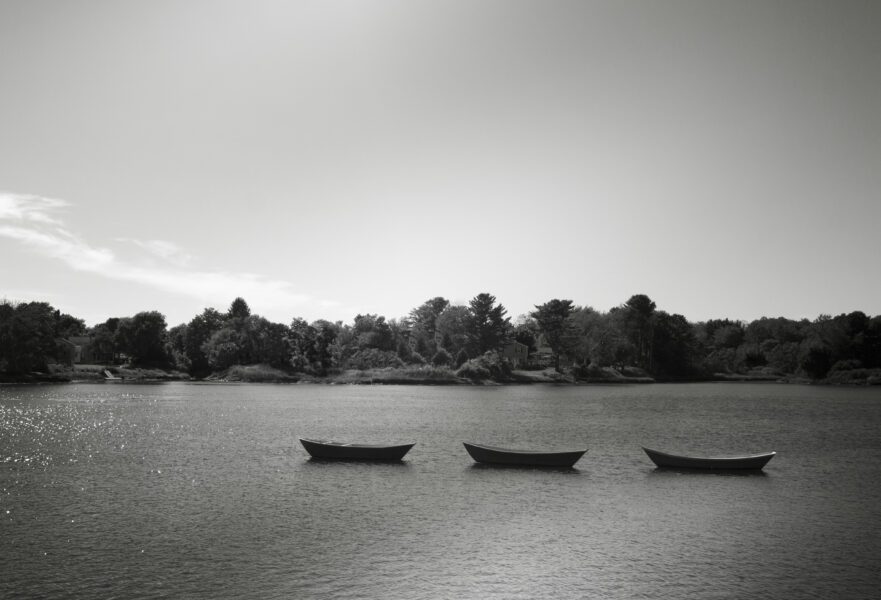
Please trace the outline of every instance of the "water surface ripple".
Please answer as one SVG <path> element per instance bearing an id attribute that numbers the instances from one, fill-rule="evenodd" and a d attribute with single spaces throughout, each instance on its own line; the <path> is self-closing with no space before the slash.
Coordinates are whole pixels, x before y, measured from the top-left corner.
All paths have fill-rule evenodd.
<path id="1" fill-rule="evenodd" d="M 875 598 L 881 585 L 881 390 L 762 384 L 713 384 L 557 387 L 553 386 L 447 387 L 173 384 L 0 386 L 0 598 L 524 598 Z M 778 450 L 761 475 L 699 474 L 654 469 L 641 446 L 719 454 Z M 516 447 L 590 448 L 574 469 L 491 468 L 473 464 L 461 441 Z M 418 442 L 400 465 L 309 461 L 296 436 L 368 442 Z"/>

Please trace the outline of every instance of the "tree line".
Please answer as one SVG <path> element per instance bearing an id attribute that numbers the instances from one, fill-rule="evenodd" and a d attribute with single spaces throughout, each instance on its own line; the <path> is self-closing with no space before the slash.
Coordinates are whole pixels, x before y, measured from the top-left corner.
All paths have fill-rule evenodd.
<path id="1" fill-rule="evenodd" d="M 358 314 L 351 323 L 295 318 L 288 324 L 272 322 L 252 312 L 244 299 L 236 298 L 225 313 L 209 307 L 186 323 L 168 328 L 163 314 L 151 310 L 129 317 L 111 318 L 88 329 L 83 320 L 64 314 L 43 302 L 15 303 L 0 301 L 0 373 L 15 374 L 46 370 L 50 363 L 70 363 L 72 348 L 64 340 L 73 336 L 88 336 L 95 361 L 107 364 L 127 362 L 135 366 L 174 368 L 200 378 L 236 365 L 264 364 L 290 372 L 321 376 L 347 369 L 396 368 L 427 365 L 453 370 L 465 377 L 486 369 L 493 375 L 510 368 L 504 349 L 514 342 L 524 345 L 530 358 L 524 368 L 553 367 L 587 379 L 607 369 L 632 370 L 661 380 L 698 379 L 720 374 L 766 373 L 824 379 L 840 373 L 881 368 L 881 316 L 870 317 L 859 311 L 834 316 L 822 315 L 815 319 L 761 318 L 750 323 L 720 318 L 691 324 L 684 316 L 657 309 L 655 302 L 642 293 L 605 313 L 564 299 L 551 299 L 513 322 L 495 296 L 481 292 L 466 305 L 455 305 L 443 297 L 431 298 L 398 320 L 374 314 Z"/>

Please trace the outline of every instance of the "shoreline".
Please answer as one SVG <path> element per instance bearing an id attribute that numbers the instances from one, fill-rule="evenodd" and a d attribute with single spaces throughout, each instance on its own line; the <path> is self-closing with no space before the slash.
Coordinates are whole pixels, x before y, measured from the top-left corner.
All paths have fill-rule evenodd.
<path id="1" fill-rule="evenodd" d="M 486 386 L 547 384 L 562 385 L 636 385 L 679 383 L 775 383 L 830 386 L 863 387 L 881 385 L 881 375 L 872 372 L 815 380 L 790 374 L 749 373 L 745 374 L 718 373 L 711 376 L 670 379 L 625 375 L 613 370 L 606 371 L 602 376 L 576 377 L 571 373 L 561 373 L 550 368 L 542 370 L 513 370 L 508 376 L 475 380 L 457 376 L 452 371 L 431 368 L 348 370 L 326 376 L 292 373 L 257 365 L 239 366 L 220 373 L 213 373 L 203 378 L 195 378 L 184 372 L 171 370 L 91 365 L 85 368 L 55 369 L 47 373 L 32 373 L 15 377 L 0 377 L 0 385 L 28 385 L 94 383 L 160 383 L 178 381 L 209 384 L 264 383 L 343 385 L 375 385 Z"/>

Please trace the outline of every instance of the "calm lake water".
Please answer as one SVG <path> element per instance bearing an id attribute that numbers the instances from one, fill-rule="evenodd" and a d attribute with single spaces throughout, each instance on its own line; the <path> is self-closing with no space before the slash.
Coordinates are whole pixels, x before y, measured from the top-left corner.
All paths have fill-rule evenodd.
<path id="1" fill-rule="evenodd" d="M 877 598 L 881 580 L 881 390 L 766 384 L 710 384 L 563 387 L 545 386 L 460 387 L 281 385 L 119 384 L 0 387 L 0 597 L 7 598 L 614 598 Z M 640 446 L 718 454 L 776 450 L 779 454 L 756 476 L 657 471 Z M 460 443 L 468 440 L 503 446 L 590 449 L 572 471 L 475 466 Z M 309 461 L 296 436 L 350 441 L 418 443 L 401 464 L 330 463 Z"/>

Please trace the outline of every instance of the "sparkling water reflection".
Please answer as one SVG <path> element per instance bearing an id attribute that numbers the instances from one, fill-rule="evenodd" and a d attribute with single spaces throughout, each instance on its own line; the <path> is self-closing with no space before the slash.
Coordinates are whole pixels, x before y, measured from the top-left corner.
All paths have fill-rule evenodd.
<path id="1" fill-rule="evenodd" d="M 111 384 L 0 388 L 0 597 L 231 598 L 490 598 L 875 597 L 881 581 L 876 567 L 881 550 L 881 404 L 878 390 L 742 384 L 558 387 L 551 386 L 474 388 Z M 761 475 L 705 474 L 655 469 L 639 446 L 717 454 L 778 450 Z M 574 469 L 493 468 L 474 464 L 460 443 L 466 439 L 501 446 L 589 447 Z M 296 441 L 298 436 L 370 442 L 418 441 L 401 464 L 313 461 Z"/>

